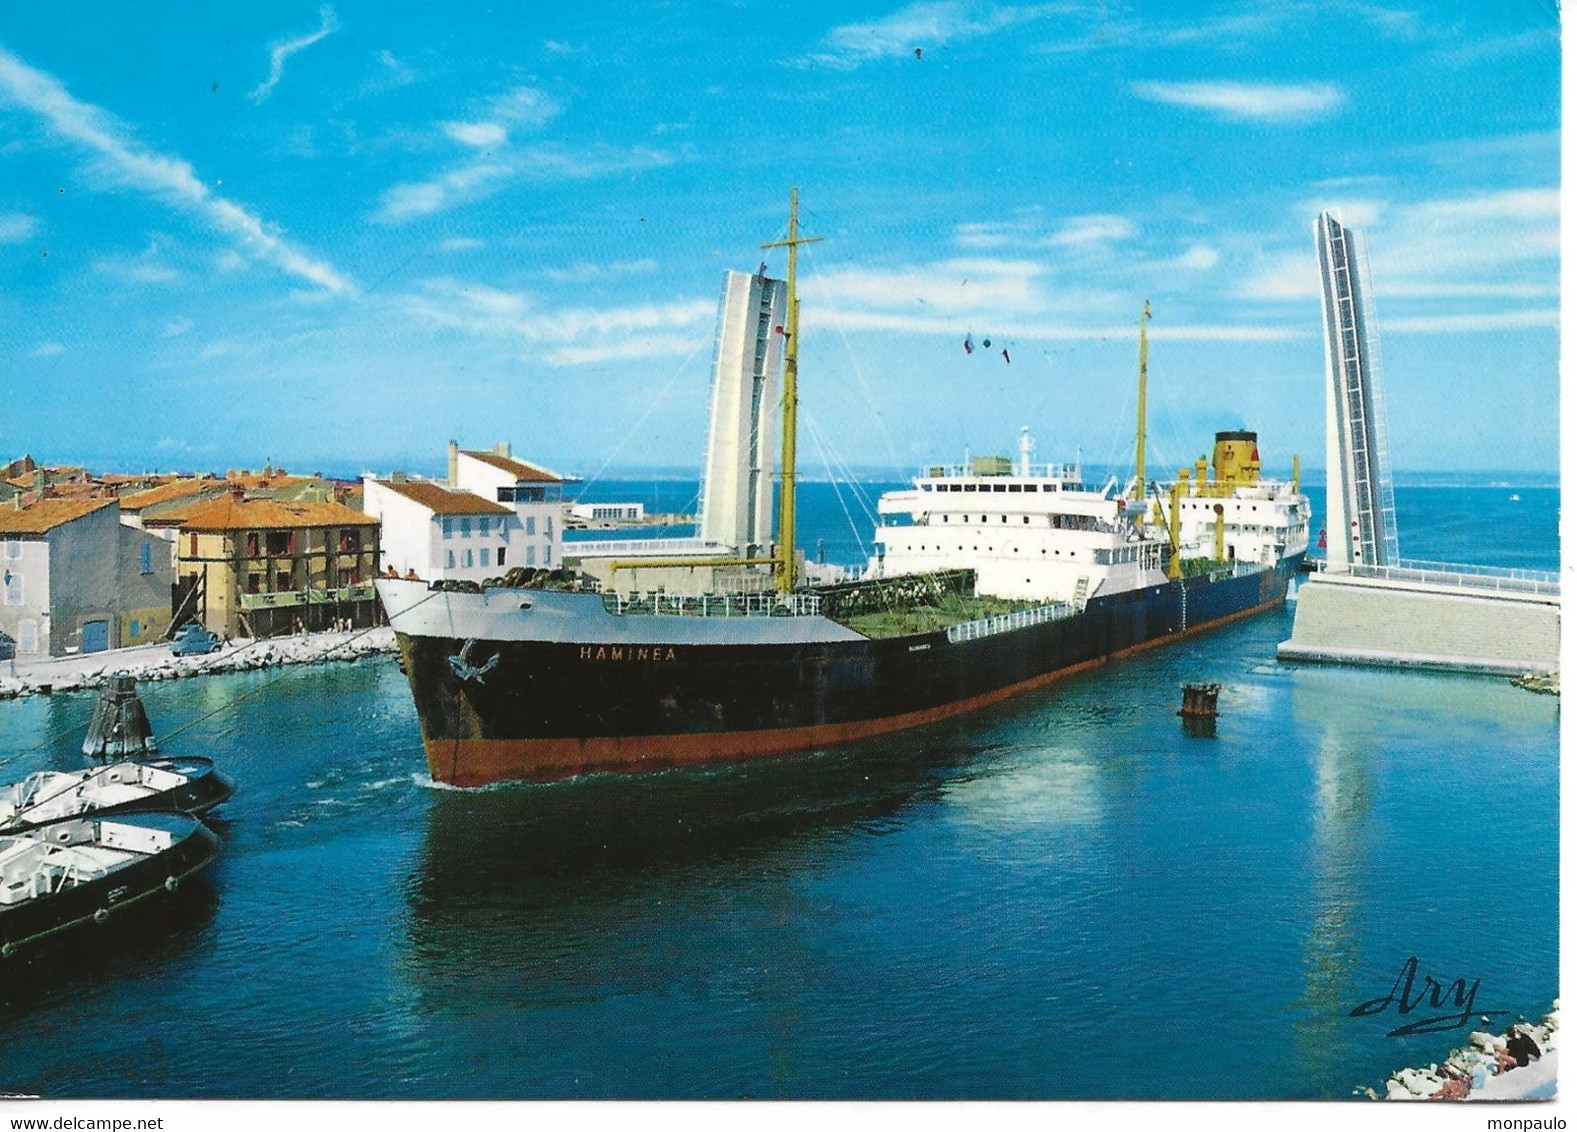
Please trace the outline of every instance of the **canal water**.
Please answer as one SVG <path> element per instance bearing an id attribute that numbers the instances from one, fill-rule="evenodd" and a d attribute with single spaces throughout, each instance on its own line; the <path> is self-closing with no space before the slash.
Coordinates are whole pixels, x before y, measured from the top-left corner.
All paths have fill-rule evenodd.
<path id="1" fill-rule="evenodd" d="M 1469 1031 L 1385 1036 L 1423 1013 L 1352 1016 L 1354 1006 L 1387 995 L 1407 959 L 1438 979 L 1478 981 L 1473 1011 L 1541 1016 L 1557 993 L 1558 700 L 1483 677 L 1283 666 L 1273 652 L 1291 631 L 1293 607 L 1065 680 L 969 718 L 870 743 L 762 764 L 463 791 L 435 787 L 426 775 L 408 689 L 391 658 L 146 685 L 143 699 L 159 731 L 216 713 L 170 742 L 170 751 L 212 755 L 239 786 L 214 823 L 226 850 L 204 883 L 184 888 L 175 907 L 0 966 L 0 1090 L 56 1097 L 382 1098 L 1344 1098 L 1400 1067 L 1437 1061 Z M 1404 550 L 1409 556 L 1556 567 L 1554 489 L 1399 488 Z M 0 703 L 6 782 L 41 766 L 74 766 L 94 697 L 76 694 Z M 1215 736 L 1190 736 L 1175 714 L 1184 680 L 1223 684 Z M 807 546 L 844 539 L 843 507 L 808 484 Z"/>

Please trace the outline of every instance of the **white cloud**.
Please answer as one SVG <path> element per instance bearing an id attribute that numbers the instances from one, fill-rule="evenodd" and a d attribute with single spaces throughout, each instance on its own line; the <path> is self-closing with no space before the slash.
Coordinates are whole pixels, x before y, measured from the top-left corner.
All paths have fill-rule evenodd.
<path id="1" fill-rule="evenodd" d="M 1137 224 L 1123 215 L 1103 213 L 1072 216 L 1063 220 L 1050 230 L 1036 209 L 1009 221 L 964 223 L 955 228 L 954 243 L 961 247 L 978 249 L 1011 248 L 1020 250 L 1046 248 L 1082 249 L 1098 251 L 1111 242 L 1132 239 L 1140 233 Z"/>
<path id="2" fill-rule="evenodd" d="M 503 126 L 495 122 L 450 122 L 442 124 L 445 133 L 455 141 L 478 148 L 490 148 L 504 144 L 508 139 L 508 132 Z"/>
<path id="3" fill-rule="evenodd" d="M 171 338 L 182 336 L 195 328 L 195 323 L 191 319 L 184 316 L 177 316 L 176 318 L 166 321 L 162 332 L 164 337 Z"/>
<path id="4" fill-rule="evenodd" d="M 1443 315 L 1382 319 L 1381 334 L 1431 333 L 1460 333 L 1510 329 L 1541 328 L 1559 329 L 1559 310 L 1555 308 L 1475 314 Z"/>
<path id="5" fill-rule="evenodd" d="M 698 347 L 698 339 L 693 335 L 640 335 L 614 344 L 585 346 L 564 346 L 551 349 L 543 355 L 543 360 L 550 364 L 561 365 L 582 365 L 613 361 L 628 361 L 688 355 Z"/>
<path id="6" fill-rule="evenodd" d="M 1237 290 L 1237 297 L 1254 299 L 1277 300 L 1317 299 L 1319 294 L 1319 280 L 1312 235 L 1308 250 L 1282 253 L 1271 258 L 1269 263 L 1248 277 Z"/>
<path id="7" fill-rule="evenodd" d="M 447 279 L 425 280 L 421 291 L 396 300 L 404 314 L 436 328 L 515 341 L 522 347 L 541 347 L 529 356 L 556 365 L 583 364 L 606 360 L 685 354 L 710 343 L 710 328 L 716 314 L 716 301 L 682 299 L 664 303 L 639 303 L 624 307 L 548 307 L 533 295 Z"/>
<path id="8" fill-rule="evenodd" d="M 830 309 L 844 304 L 885 309 L 911 310 L 921 303 L 937 318 L 1039 310 L 1045 301 L 1036 283 L 1045 270 L 1041 265 L 1021 260 L 955 259 L 935 263 L 888 268 L 847 267 L 814 274 L 800 286 L 811 305 Z"/>
<path id="9" fill-rule="evenodd" d="M 624 150 L 602 145 L 567 146 L 556 144 L 546 144 L 491 152 L 487 158 L 458 165 L 427 181 L 396 184 L 384 192 L 375 219 L 387 223 L 396 223 L 441 212 L 494 195 L 511 182 L 549 182 L 585 180 L 669 165 L 676 161 L 672 154 L 643 146 Z"/>
<path id="10" fill-rule="evenodd" d="M 176 282 L 182 278 L 182 273 L 164 260 L 159 241 L 155 239 L 139 254 L 133 257 L 113 256 L 104 256 L 94 259 L 91 264 L 94 271 L 131 283 L 144 284 L 164 284 Z"/>
<path id="11" fill-rule="evenodd" d="M 332 7 L 325 5 L 320 10 L 320 27 L 317 31 L 292 39 L 277 42 L 270 47 L 270 72 L 267 78 L 247 96 L 254 102 L 262 102 L 268 98 L 281 79 L 285 61 L 289 56 L 318 42 L 338 29 L 338 21 Z"/>
<path id="12" fill-rule="evenodd" d="M 1556 189 L 1532 189 L 1528 190 L 1510 190 L 1464 198 L 1452 198 L 1424 202 L 1413 209 L 1413 214 L 1420 218 L 1450 222 L 1470 220 L 1501 219 L 1557 218 L 1560 211 L 1560 191 Z"/>
<path id="13" fill-rule="evenodd" d="M 96 272 L 118 278 L 127 282 L 143 284 L 165 284 L 181 280 L 181 273 L 173 267 L 155 260 L 123 259 L 105 257 L 93 260 L 92 267 Z"/>
<path id="14" fill-rule="evenodd" d="M 1462 283 L 1425 281 L 1402 279 L 1395 281 L 1376 280 L 1375 285 L 1379 295 L 1413 298 L 1540 298 L 1553 299 L 1559 296 L 1558 283 L 1496 282 L 1470 282 Z"/>
<path id="15" fill-rule="evenodd" d="M 1380 223 L 1389 205 L 1389 201 L 1366 198 L 1346 198 L 1339 196 L 1327 196 L 1320 199 L 1306 200 L 1295 207 L 1297 217 L 1312 219 L 1323 211 L 1333 211 L 1343 225 L 1360 230 L 1370 230 Z"/>
<path id="16" fill-rule="evenodd" d="M 381 49 L 373 57 L 377 65 L 358 86 L 358 93 L 362 95 L 374 95 L 398 89 L 416 82 L 420 77 L 417 72 L 387 49 Z"/>
<path id="17" fill-rule="evenodd" d="M 644 258 L 639 260 L 621 261 L 605 264 L 577 263 L 565 268 L 549 268 L 542 271 L 543 277 L 556 282 L 588 282 L 600 279 L 622 277 L 650 273 L 658 268 L 656 259 Z"/>
<path id="18" fill-rule="evenodd" d="M 1012 26 L 1075 10 L 1076 6 L 1060 4 L 1022 7 L 1000 7 L 941 0 L 937 2 L 913 3 L 877 21 L 836 26 L 825 35 L 820 50 L 793 62 L 803 65 L 819 65 L 841 70 L 855 69 L 862 63 L 881 58 L 912 57 L 916 49 L 924 51 L 1002 31 Z"/>
<path id="19" fill-rule="evenodd" d="M 37 227 L 36 218 L 26 213 L 0 213 L 0 244 L 23 242 L 32 237 Z"/>
<path id="20" fill-rule="evenodd" d="M 1262 49 L 1289 28 L 1306 27 L 1319 18 L 1338 17 L 1351 26 L 1366 24 L 1392 39 L 1417 40 L 1423 25 L 1415 12 L 1391 9 L 1357 0 L 1280 0 L 1275 4 L 1251 3 L 1212 14 L 1191 13 L 1185 18 L 1168 20 L 1149 10 L 1138 16 L 1122 15 L 1124 9 L 1092 4 L 1069 13 L 1069 19 L 1058 22 L 1064 37 L 1041 44 L 1038 50 L 1050 54 L 1069 54 L 1179 46 L 1211 45 L 1233 49 Z M 1065 34 L 1067 28 L 1076 29 L 1072 35 Z"/>
<path id="21" fill-rule="evenodd" d="M 105 181 L 139 190 L 195 214 L 233 240 L 251 256 L 334 293 L 351 292 L 353 283 L 330 265 L 306 254 L 270 230 L 262 220 L 228 199 L 218 196 L 196 177 L 190 163 L 145 150 L 103 110 L 73 98 L 56 78 L 31 67 L 0 47 L 0 95 L 40 116 L 58 136 L 76 144 L 91 153 L 93 172 Z"/>
<path id="22" fill-rule="evenodd" d="M 1133 281 L 1116 281 L 1107 289 L 1060 286 L 1048 265 L 1028 259 L 976 258 L 881 269 L 845 268 L 810 275 L 801 288 L 806 298 L 805 317 L 808 327 L 940 336 L 959 339 L 972 329 L 979 344 L 986 330 L 1001 346 L 1027 345 L 1027 341 L 1133 339 L 1134 323 L 1122 320 L 1129 305 L 1138 306 Z M 1277 341 L 1302 337 L 1314 331 L 1305 328 L 1258 324 L 1154 324 L 1153 334 L 1160 339 L 1218 341 Z M 1195 243 L 1170 260 L 1132 262 L 1123 270 L 1148 277 L 1159 271 L 1204 270 L 1215 266 L 1221 257 L 1213 247 Z M 1122 226 L 1082 222 L 1092 218 L 1077 218 L 1076 230 L 1119 232 Z M 1102 242 L 1056 244 L 1081 258 Z"/>
<path id="23" fill-rule="evenodd" d="M 506 124 L 540 127 L 558 116 L 562 112 L 558 103 L 543 91 L 528 87 L 518 87 L 494 99 L 489 103 L 490 118 Z"/>
<path id="24" fill-rule="evenodd" d="M 1501 63 L 1510 58 L 1539 51 L 1560 52 L 1561 35 L 1558 17 L 1552 7 L 1547 25 L 1488 39 L 1479 38 L 1456 42 L 1432 55 L 1432 62 L 1440 66 L 1454 69 L 1478 64 Z"/>
<path id="25" fill-rule="evenodd" d="M 1207 270 L 1216 266 L 1220 260 L 1219 251 L 1205 244 L 1197 243 L 1191 245 L 1177 256 L 1156 265 L 1158 268 L 1196 271 Z"/>
<path id="26" fill-rule="evenodd" d="M 1292 84 L 1218 82 L 1169 82 L 1137 81 L 1130 84 L 1134 93 L 1144 99 L 1208 111 L 1220 117 L 1245 121 L 1284 122 L 1304 121 L 1321 117 L 1341 106 L 1346 99 L 1339 87 L 1328 83 Z"/>
<path id="27" fill-rule="evenodd" d="M 66 347 L 58 341 L 46 341 L 31 351 L 31 356 L 41 358 L 56 357 L 66 353 Z"/>
<path id="28" fill-rule="evenodd" d="M 384 191 L 375 219 L 387 223 L 396 223 L 440 212 L 492 196 L 512 181 L 541 182 L 589 179 L 670 164 L 675 160 L 672 154 L 642 146 L 626 150 L 599 144 L 567 145 L 549 142 L 520 146 L 512 145 L 512 129 L 538 129 L 562 113 L 559 104 L 544 92 L 530 87 L 518 87 L 487 101 L 477 119 L 439 123 L 440 131 L 451 140 L 486 153 L 478 153 L 428 179 L 396 184 Z"/>
<path id="29" fill-rule="evenodd" d="M 454 237 L 440 241 L 439 250 L 449 253 L 479 249 L 485 246 L 483 241 L 474 238 L 464 237 Z"/>
<path id="30" fill-rule="evenodd" d="M 1126 217 L 1108 214 L 1097 214 L 1088 216 L 1075 217 L 1066 222 L 1052 239 L 1052 243 L 1062 245 L 1080 245 L 1130 239 L 1139 233 L 1137 227 Z"/>
<path id="31" fill-rule="evenodd" d="M 1505 304 L 1558 298 L 1560 193 L 1553 189 L 1518 189 L 1406 202 L 1342 202 L 1342 219 L 1359 233 L 1370 268 L 1371 293 L 1378 300 L 1380 333 L 1461 333 L 1555 326 L 1556 311 L 1546 306 L 1507 310 Z M 1312 236 L 1305 248 L 1271 254 L 1237 289 L 1238 298 L 1316 304 L 1320 293 Z M 1305 206 L 1310 218 L 1319 205 Z"/>
<path id="32" fill-rule="evenodd" d="M 876 330 L 909 334 L 927 334 L 954 338 L 959 332 L 956 324 L 923 314 L 806 308 L 803 318 L 809 328 L 841 328 L 847 330 Z M 1038 317 L 999 319 L 993 322 L 993 337 L 1001 344 L 1014 345 L 1019 340 L 1045 341 L 1132 340 L 1136 332 L 1133 323 L 1081 325 Z M 1153 340 L 1227 341 L 1284 341 L 1307 337 L 1315 331 L 1265 325 L 1188 324 L 1164 326 L 1152 324 L 1147 336 Z"/>

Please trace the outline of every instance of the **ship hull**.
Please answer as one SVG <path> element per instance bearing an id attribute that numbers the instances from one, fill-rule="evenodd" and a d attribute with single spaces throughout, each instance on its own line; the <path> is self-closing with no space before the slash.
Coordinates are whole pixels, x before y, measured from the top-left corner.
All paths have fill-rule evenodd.
<path id="1" fill-rule="evenodd" d="M 1214 579 L 1203 576 L 1091 600 L 1080 614 L 965 640 L 951 640 L 946 630 L 894 638 L 765 643 L 630 643 L 625 641 L 496 639 L 404 632 L 394 619 L 403 662 L 412 687 L 430 770 L 434 780 L 465 787 L 511 780 L 544 781 L 594 772 L 651 770 L 694 763 L 738 761 L 818 748 L 912 728 L 973 711 L 1079 671 L 1277 606 L 1299 564 L 1295 556 L 1263 570 Z"/>

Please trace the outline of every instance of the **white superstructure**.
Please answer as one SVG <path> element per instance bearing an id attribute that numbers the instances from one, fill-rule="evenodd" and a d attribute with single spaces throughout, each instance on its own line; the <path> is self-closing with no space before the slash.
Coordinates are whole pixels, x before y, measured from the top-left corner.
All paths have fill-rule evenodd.
<path id="1" fill-rule="evenodd" d="M 1168 486 L 1152 486 L 1146 494 L 1154 510 L 1147 515 L 1111 481 L 1098 490 L 1085 485 L 1078 465 L 1030 463 L 1034 441 L 1024 429 L 1017 464 L 1004 457 L 983 457 L 961 466 L 932 466 L 907 490 L 885 493 L 877 503 L 881 522 L 868 572 L 876 578 L 964 567 L 976 571 L 976 592 L 1012 599 L 1059 601 L 1078 605 L 1097 594 L 1120 592 L 1166 582 L 1164 550 L 1171 539 Z M 1208 479 L 1204 470 L 1178 484 L 1178 556 L 1183 560 L 1199 558 L 1267 565 L 1307 549 L 1309 512 L 1307 499 L 1292 484 L 1258 479 L 1258 448 L 1253 448 L 1253 475 L 1233 465 L 1218 464 L 1216 479 Z M 1218 506 L 1221 547 L 1217 554 Z"/>
<path id="2" fill-rule="evenodd" d="M 1099 491 L 1085 488 L 1078 467 L 1058 464 L 1032 465 L 1025 456 L 1015 468 L 1006 458 L 986 457 L 961 466 L 933 466 L 907 490 L 883 494 L 877 505 L 881 521 L 869 570 L 878 577 L 960 568 L 976 571 L 976 592 L 1007 598 L 1080 603 L 1099 592 L 1116 592 L 1164 582 L 1161 540 L 1142 535 L 1111 485 Z"/>

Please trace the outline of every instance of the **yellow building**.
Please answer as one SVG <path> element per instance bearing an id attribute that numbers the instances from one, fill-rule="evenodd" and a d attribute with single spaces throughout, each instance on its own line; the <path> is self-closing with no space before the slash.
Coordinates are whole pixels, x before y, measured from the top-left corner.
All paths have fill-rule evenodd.
<path id="1" fill-rule="evenodd" d="M 376 623 L 378 608 L 372 580 L 378 574 L 378 520 L 338 503 L 246 498 L 237 483 L 225 495 L 181 509 L 179 514 L 145 518 L 146 528 L 175 527 L 178 575 L 175 622 L 198 619 L 213 632 L 235 636 L 257 637 L 331 628 L 340 622 L 363 627 Z"/>

